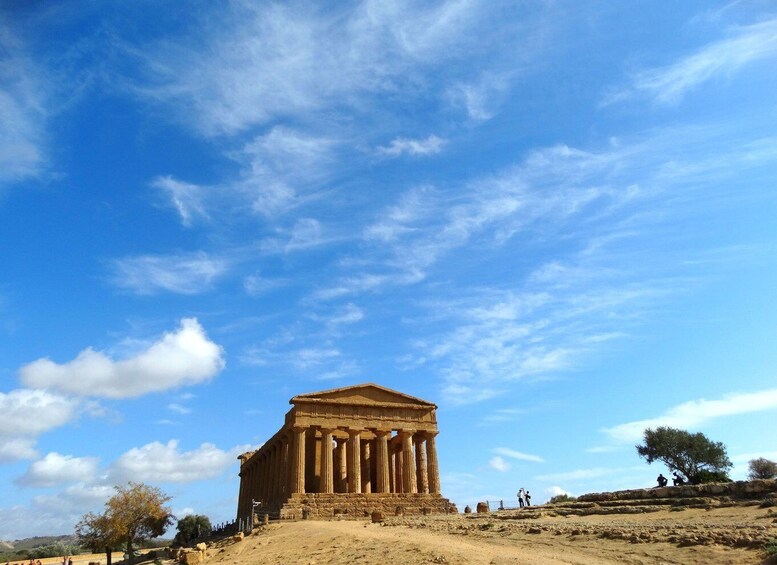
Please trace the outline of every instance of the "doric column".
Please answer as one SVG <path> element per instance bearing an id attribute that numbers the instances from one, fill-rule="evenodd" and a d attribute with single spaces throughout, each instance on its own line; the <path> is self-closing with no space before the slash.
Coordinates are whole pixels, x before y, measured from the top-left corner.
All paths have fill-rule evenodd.
<path id="1" fill-rule="evenodd" d="M 412 431 L 402 430 L 400 433 L 402 444 L 402 471 L 403 493 L 413 493 L 417 492 L 417 488 L 415 466 L 415 460 L 413 450 Z"/>
<path id="2" fill-rule="evenodd" d="M 291 482 L 289 479 L 290 475 L 289 470 L 291 466 L 291 439 L 288 435 L 284 435 L 282 439 L 282 463 L 281 470 L 279 477 L 282 482 L 282 487 L 281 491 L 284 499 L 288 498 L 291 493 Z"/>
<path id="3" fill-rule="evenodd" d="M 435 437 L 438 432 L 426 432 L 426 448 L 427 456 L 428 478 L 429 492 L 432 494 L 440 494 L 440 480 L 437 454 Z"/>
<path id="4" fill-rule="evenodd" d="M 370 493 L 372 488 L 371 479 L 371 466 L 374 464 L 372 460 L 372 453 L 370 449 L 370 442 L 364 439 L 361 443 L 360 471 L 361 473 L 361 492 L 366 493 Z"/>
<path id="5" fill-rule="evenodd" d="M 361 465 L 360 460 L 361 456 L 360 441 L 360 430 L 356 430 L 348 429 L 349 437 L 347 447 L 347 459 L 348 493 L 357 493 L 361 492 Z"/>
<path id="6" fill-rule="evenodd" d="M 390 461 L 387 442 L 390 431 L 382 430 L 376 430 L 376 448 L 375 461 L 377 472 L 377 483 L 375 487 L 375 492 L 382 493 L 386 493 L 390 492 Z"/>
<path id="7" fill-rule="evenodd" d="M 403 482 L 403 476 L 402 453 L 401 444 L 395 446 L 394 451 L 394 481 L 395 493 L 404 493 Z"/>
<path id="8" fill-rule="evenodd" d="M 283 495 L 283 472 L 285 469 L 283 459 L 283 446 L 280 440 L 276 442 L 277 457 L 275 462 L 274 475 L 274 480 L 276 484 L 276 496 L 278 500 L 281 500 Z"/>
<path id="9" fill-rule="evenodd" d="M 320 486 L 319 491 L 322 493 L 334 493 L 333 453 L 332 444 L 333 433 L 333 429 L 327 429 L 321 428 L 321 447 L 320 470 Z"/>
<path id="10" fill-rule="evenodd" d="M 268 480 L 267 465 L 268 457 L 266 452 L 264 452 L 258 462 L 260 471 L 259 497 L 264 506 L 268 504 Z"/>
<path id="11" fill-rule="evenodd" d="M 428 482 L 428 476 L 426 452 L 425 445 L 424 446 L 425 437 L 421 434 L 416 434 L 413 439 L 415 445 L 416 467 L 417 493 L 429 493 Z"/>
<path id="12" fill-rule="evenodd" d="M 292 493 L 305 493 L 305 456 L 306 428 L 302 427 L 293 427 L 293 455 L 292 460 L 293 472 Z"/>
<path id="13" fill-rule="evenodd" d="M 277 486 L 275 472 L 275 467 L 278 455 L 278 454 L 275 450 L 275 443 L 270 448 L 270 453 L 267 459 L 267 480 L 270 492 L 270 504 L 275 504 L 275 498 L 277 495 Z"/>
<path id="14" fill-rule="evenodd" d="M 336 445 L 335 454 L 335 461 L 334 465 L 335 477 L 334 484 L 336 492 L 343 493 L 347 492 L 347 485 L 346 481 L 347 473 L 346 440 L 345 438 L 335 438 Z"/>

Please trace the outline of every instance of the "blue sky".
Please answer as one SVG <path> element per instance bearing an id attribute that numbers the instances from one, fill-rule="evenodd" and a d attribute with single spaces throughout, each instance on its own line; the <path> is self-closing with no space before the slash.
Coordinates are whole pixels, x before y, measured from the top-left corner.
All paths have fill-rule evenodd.
<path id="1" fill-rule="evenodd" d="M 777 234 L 777 12 L 772 2 L 498 2 L 492 1 L 291 3 L 135 1 L 4 2 L 0 14 L 0 539 L 69 532 L 81 513 L 98 510 L 115 485 L 131 479 L 157 485 L 171 495 L 175 514 L 205 513 L 215 522 L 234 518 L 238 487 L 236 454 L 265 440 L 279 428 L 293 395 L 371 381 L 437 403 L 443 493 L 460 505 L 514 497 L 519 487 L 530 489 L 537 503 L 560 491 L 574 494 L 651 485 L 662 467 L 640 461 L 634 448 L 644 428 L 664 424 L 704 433 L 727 446 L 736 478 L 744 478 L 749 458 L 777 458 L 776 252 Z"/>

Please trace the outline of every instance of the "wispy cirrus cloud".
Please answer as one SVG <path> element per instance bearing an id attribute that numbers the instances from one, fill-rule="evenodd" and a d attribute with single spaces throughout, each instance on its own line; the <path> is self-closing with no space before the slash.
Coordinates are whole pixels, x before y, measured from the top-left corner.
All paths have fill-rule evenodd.
<path id="1" fill-rule="evenodd" d="M 229 261 L 223 258 L 210 256 L 203 252 L 172 255 L 147 255 L 117 259 L 112 262 L 112 282 L 117 286 L 138 294 L 147 295 L 164 291 L 187 295 L 197 294 L 208 291 L 214 282 L 229 270 Z"/>
<path id="2" fill-rule="evenodd" d="M 151 186 L 161 191 L 168 199 L 170 203 L 177 211 L 181 219 L 182 224 L 187 227 L 191 227 L 196 220 L 201 219 L 205 220 L 209 219 L 209 214 L 204 203 L 205 199 L 205 187 L 180 181 L 169 176 L 161 176 L 152 180 Z"/>
<path id="3" fill-rule="evenodd" d="M 734 393 L 715 400 L 702 399 L 689 401 L 671 408 L 657 417 L 634 421 L 601 429 L 602 432 L 615 442 L 622 443 L 639 441 L 642 437 L 645 429 L 666 426 L 684 429 L 696 429 L 706 423 L 716 419 L 769 410 L 777 411 L 777 389 L 769 389 L 760 391 L 747 393 Z"/>
<path id="4" fill-rule="evenodd" d="M 543 458 L 537 455 L 529 454 L 515 450 L 515 449 L 504 447 L 498 447 L 491 450 L 498 455 L 508 457 L 512 459 L 523 461 L 539 463 L 545 462 Z"/>
<path id="5" fill-rule="evenodd" d="M 402 2 L 390 5 L 377 2 L 366 2 L 353 9 L 316 10 L 305 13 L 285 5 L 258 5 L 245 2 L 234 2 L 227 9 L 211 14 L 208 23 L 194 37 L 160 42 L 135 55 L 148 82 L 136 93 L 154 102 L 167 104 L 179 111 L 179 118 L 207 136 L 236 133 L 271 122 L 280 116 L 306 116 L 330 112 L 335 115 L 344 103 L 358 111 L 367 96 L 388 92 L 395 93 L 413 85 L 416 74 L 458 60 L 487 60 L 476 39 L 479 30 L 493 31 L 492 20 L 499 16 L 475 1 L 455 1 L 420 7 Z M 505 39 L 517 44 L 523 35 L 506 32 Z M 527 39 L 526 48 L 534 45 Z M 184 106 L 194 111 L 181 111 Z"/>
<path id="6" fill-rule="evenodd" d="M 559 473 L 545 474 L 536 476 L 535 480 L 546 482 L 571 482 L 582 481 L 622 474 L 630 471 L 632 469 L 595 467 L 594 468 L 578 469 Z"/>
<path id="7" fill-rule="evenodd" d="M 623 249 L 660 245 L 678 222 L 695 210 L 690 204 L 703 195 L 705 206 L 725 206 L 721 179 L 735 179 L 738 171 L 754 169 L 777 161 L 777 144 L 772 137 L 751 135 L 721 125 L 677 128 L 651 132 L 640 139 L 614 140 L 607 146 L 594 150 L 558 145 L 529 152 L 519 164 L 495 174 L 444 187 L 413 187 L 384 209 L 361 233 L 369 254 L 346 265 L 352 270 L 312 295 L 311 300 L 334 300 L 366 293 L 380 293 L 403 286 L 421 285 L 458 270 L 448 257 L 466 250 L 496 258 L 507 252 L 534 255 L 535 247 L 550 238 L 559 244 L 545 263 L 535 263 L 515 272 L 508 289 L 475 286 L 448 299 L 438 291 L 428 300 L 419 299 L 413 326 L 424 328 L 423 337 L 411 338 L 417 352 L 402 358 L 407 367 L 423 367 L 440 375 L 445 399 L 453 403 L 482 401 L 498 395 L 522 378 L 547 378 L 576 368 L 606 343 L 626 337 L 650 309 L 685 288 L 686 269 L 696 270 L 691 261 L 662 263 L 651 253 L 649 264 Z M 481 263 L 469 256 L 469 274 Z M 743 138 L 734 146 L 731 138 Z"/>
<path id="8" fill-rule="evenodd" d="M 471 120 L 478 122 L 489 120 L 496 115 L 499 107 L 509 91 L 510 85 L 509 73 L 484 73 L 476 80 L 469 82 L 452 85 L 447 92 L 448 97 L 455 106 L 463 107 Z"/>
<path id="9" fill-rule="evenodd" d="M 40 176 L 46 169 L 48 162 L 46 155 L 45 130 L 49 113 L 47 97 L 44 87 L 45 81 L 40 80 L 40 71 L 37 66 L 25 52 L 23 44 L 4 21 L 0 18 L 0 185 Z"/>
<path id="10" fill-rule="evenodd" d="M 397 138 L 391 141 L 388 146 L 382 146 L 378 148 L 378 153 L 385 156 L 396 157 L 404 154 L 411 155 L 430 155 L 438 153 L 442 150 L 447 141 L 435 135 L 431 135 L 424 139 L 417 139 Z"/>
<path id="11" fill-rule="evenodd" d="M 730 32 L 730 37 L 708 44 L 693 54 L 665 67 L 647 70 L 637 73 L 628 87 L 610 93 L 603 101 L 603 106 L 639 95 L 645 95 L 662 104 L 676 103 L 689 91 L 708 81 L 720 76 L 727 77 L 737 72 L 743 67 L 761 60 L 777 58 L 777 19 L 771 19 L 755 24 L 733 28 Z"/>

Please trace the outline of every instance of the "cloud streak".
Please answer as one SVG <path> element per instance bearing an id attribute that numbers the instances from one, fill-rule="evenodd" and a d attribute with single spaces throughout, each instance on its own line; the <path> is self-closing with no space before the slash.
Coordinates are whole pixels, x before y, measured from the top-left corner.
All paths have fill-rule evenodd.
<path id="1" fill-rule="evenodd" d="M 769 389 L 750 393 L 733 393 L 716 400 L 710 400 L 702 399 L 690 401 L 671 408 L 661 415 L 656 417 L 625 423 L 600 430 L 613 441 L 622 443 L 639 441 L 642 437 L 645 429 L 666 426 L 684 429 L 696 429 L 711 421 L 716 419 L 762 411 L 777 410 L 777 389 Z"/>
<path id="2" fill-rule="evenodd" d="M 662 104 L 670 104 L 678 102 L 690 91 L 719 76 L 730 76 L 749 64 L 777 57 L 777 18 L 734 29 L 730 37 L 707 45 L 692 55 L 688 56 L 669 66 L 643 71 L 634 76 L 632 84 L 625 89 L 613 93 L 606 97 L 603 103 L 605 105 L 623 100 L 638 94 L 643 94 Z"/>
<path id="3" fill-rule="evenodd" d="M 151 295 L 163 291 L 186 295 L 201 294 L 211 289 L 215 281 L 227 273 L 229 265 L 226 259 L 211 257 L 202 252 L 187 254 L 154 256 L 148 255 L 114 260 L 112 265 L 113 271 L 112 282 L 119 287 L 141 295 Z"/>

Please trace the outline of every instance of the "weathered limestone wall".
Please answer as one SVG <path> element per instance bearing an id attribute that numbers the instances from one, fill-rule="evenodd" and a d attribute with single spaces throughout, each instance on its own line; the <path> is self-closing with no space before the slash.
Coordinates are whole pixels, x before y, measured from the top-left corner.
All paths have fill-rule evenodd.
<path id="1" fill-rule="evenodd" d="M 415 493 L 411 494 L 374 494 L 352 493 L 329 494 L 323 493 L 309 493 L 305 494 L 293 494 L 281 511 L 281 519 L 330 519 L 339 517 L 352 519 L 368 517 L 376 510 L 386 516 L 439 514 L 457 512 L 456 506 L 447 499 L 439 495 Z"/>
<path id="2" fill-rule="evenodd" d="M 770 494 L 777 494 L 777 480 L 755 480 L 753 481 L 737 481 L 729 483 L 713 483 L 698 485 L 671 486 L 600 493 L 591 493 L 580 496 L 576 499 L 581 502 L 595 502 L 664 499 L 727 496 L 733 499 L 758 499 Z"/>

